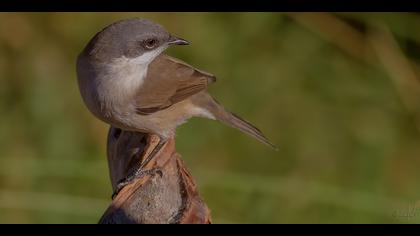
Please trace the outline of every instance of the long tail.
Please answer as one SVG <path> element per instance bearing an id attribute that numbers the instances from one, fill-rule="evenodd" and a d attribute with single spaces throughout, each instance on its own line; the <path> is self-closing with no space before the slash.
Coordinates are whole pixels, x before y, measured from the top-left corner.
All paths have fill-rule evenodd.
<path id="1" fill-rule="evenodd" d="M 278 148 L 268 140 L 260 130 L 249 122 L 230 112 L 224 109 L 222 105 L 220 104 L 213 98 L 207 94 L 203 97 L 202 95 L 200 100 L 201 106 L 206 108 L 211 114 L 215 116 L 215 119 L 231 127 L 235 128 L 252 137 L 269 146 L 275 150 L 278 150 Z"/>
<path id="2" fill-rule="evenodd" d="M 256 127 L 247 121 L 232 113 L 226 110 L 224 115 L 220 117 L 218 117 L 218 120 L 227 125 L 240 130 L 241 131 L 252 137 L 269 146 L 275 150 L 278 150 L 278 148 L 268 140 L 262 132 Z"/>

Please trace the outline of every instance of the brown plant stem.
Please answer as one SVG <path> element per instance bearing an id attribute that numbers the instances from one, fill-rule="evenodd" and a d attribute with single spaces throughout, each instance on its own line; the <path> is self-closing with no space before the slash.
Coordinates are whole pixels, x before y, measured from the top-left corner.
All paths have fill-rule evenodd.
<path id="1" fill-rule="evenodd" d="M 175 139 L 170 139 L 150 162 L 144 168 L 150 170 L 158 168 L 162 175 L 158 174 L 145 175 L 137 178 L 131 183 L 123 188 L 113 200 L 111 204 L 98 222 L 103 224 L 116 223 L 152 224 L 159 223 L 211 223 L 210 211 L 199 195 L 195 183 L 175 149 Z M 107 152 L 111 181 L 114 191 L 119 181 L 134 171 L 139 167 L 141 162 L 154 146 L 156 142 L 156 138 L 142 133 L 130 132 L 111 127 L 109 131 Z"/>

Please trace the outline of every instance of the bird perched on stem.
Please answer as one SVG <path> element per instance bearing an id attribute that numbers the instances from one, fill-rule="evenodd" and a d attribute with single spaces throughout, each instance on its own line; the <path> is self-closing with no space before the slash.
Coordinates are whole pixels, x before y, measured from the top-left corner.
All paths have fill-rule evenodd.
<path id="1" fill-rule="evenodd" d="M 176 37 L 167 32 L 163 27 L 149 20 L 138 18 L 132 18 L 113 23 L 96 34 L 89 42 L 77 59 L 77 75 L 80 92 L 87 107 L 96 117 L 107 123 L 124 130 L 148 133 L 158 136 L 159 142 L 148 157 L 144 159 L 138 171 L 120 182 L 119 189 L 132 181 L 135 177 L 149 172 L 143 168 L 163 146 L 168 138 L 174 136 L 177 127 L 192 117 L 200 117 L 219 121 L 243 132 L 274 148 L 261 131 L 247 121 L 228 111 L 206 91 L 208 86 L 216 80 L 215 76 L 191 66 L 180 60 L 163 54 L 166 49 L 174 45 L 189 45 L 186 40 Z"/>

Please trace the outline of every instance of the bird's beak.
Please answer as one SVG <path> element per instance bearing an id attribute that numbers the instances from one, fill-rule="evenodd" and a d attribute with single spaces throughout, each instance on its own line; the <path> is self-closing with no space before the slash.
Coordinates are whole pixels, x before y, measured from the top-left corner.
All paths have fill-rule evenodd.
<path id="1" fill-rule="evenodd" d="M 178 37 L 172 36 L 171 35 L 168 43 L 168 45 L 189 45 L 190 43 L 188 41 Z"/>

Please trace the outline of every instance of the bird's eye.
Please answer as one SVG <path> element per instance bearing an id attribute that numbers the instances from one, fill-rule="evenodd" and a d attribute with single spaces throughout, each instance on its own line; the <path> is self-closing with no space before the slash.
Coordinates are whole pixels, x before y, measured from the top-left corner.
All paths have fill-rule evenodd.
<path id="1" fill-rule="evenodd" d="M 155 39 L 148 39 L 143 42 L 145 48 L 150 50 L 151 49 L 155 48 L 157 44 L 157 40 Z"/>

